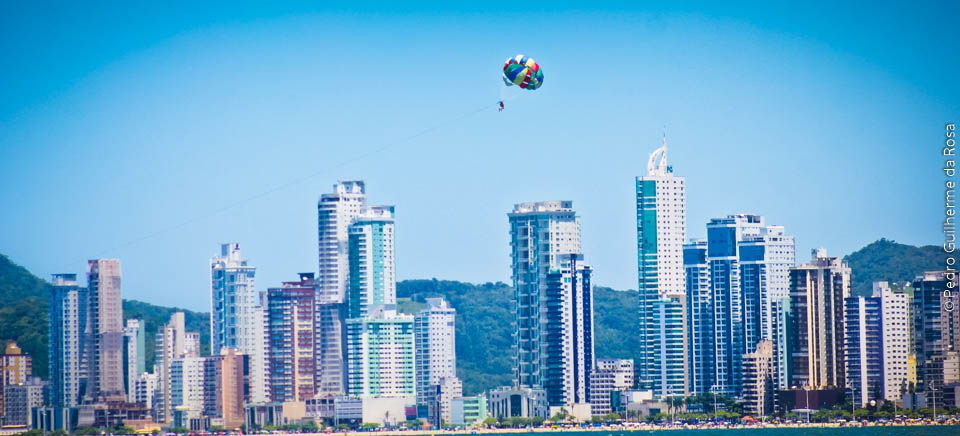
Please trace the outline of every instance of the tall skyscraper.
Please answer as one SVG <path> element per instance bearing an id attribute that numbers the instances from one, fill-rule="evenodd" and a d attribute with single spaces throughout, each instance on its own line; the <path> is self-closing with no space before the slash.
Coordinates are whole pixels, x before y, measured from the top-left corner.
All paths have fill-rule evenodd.
<path id="1" fill-rule="evenodd" d="M 416 396 L 413 316 L 398 314 L 394 309 L 383 306 L 377 306 L 371 310 L 367 317 L 346 319 L 347 365 L 347 394 L 352 396 L 367 397 L 409 397 L 414 400 Z"/>
<path id="2" fill-rule="evenodd" d="M 746 227 L 741 239 L 738 243 L 741 291 L 743 302 L 744 345 L 747 352 L 751 352 L 761 340 L 768 340 L 777 343 L 785 341 L 785 337 L 778 337 L 775 333 L 782 330 L 776 326 L 777 316 L 776 306 L 788 304 L 789 298 L 789 269 L 796 265 L 794 236 L 785 234 L 783 226 L 765 225 L 763 217 L 758 216 L 760 227 Z M 775 361 L 783 357 L 774 352 Z"/>
<path id="3" fill-rule="evenodd" d="M 683 257 L 686 276 L 686 302 L 687 306 L 686 329 L 688 340 L 689 390 L 694 393 L 709 392 L 716 383 L 715 362 L 715 340 L 711 335 L 701 333 L 711 330 L 714 325 L 714 314 L 710 270 L 707 260 L 707 240 L 699 239 L 684 245 Z"/>
<path id="4" fill-rule="evenodd" d="M 124 363 L 123 358 L 123 332 L 120 261 L 115 259 L 89 260 L 88 283 L 87 350 L 88 356 L 88 387 L 86 398 L 91 401 L 114 400 L 124 400 L 126 396 L 123 380 Z"/>
<path id="5" fill-rule="evenodd" d="M 873 286 L 873 298 L 880 298 L 881 308 L 883 364 L 882 397 L 889 401 L 900 401 L 902 393 L 907 388 L 908 367 L 911 339 L 911 321 L 909 308 L 912 302 L 909 296 L 899 289 L 892 289 L 887 282 L 875 282 Z"/>
<path id="6" fill-rule="evenodd" d="M 790 303 L 787 333 L 787 350 L 790 360 L 788 368 L 790 385 L 794 387 L 806 387 L 811 389 L 840 388 L 845 387 L 843 350 L 844 344 L 843 312 L 845 298 L 851 295 L 851 269 L 841 258 L 827 257 L 826 249 L 813 250 L 811 263 L 790 269 Z"/>
<path id="7" fill-rule="evenodd" d="M 550 406 L 571 406 L 575 404 L 588 404 L 589 373 L 594 364 L 591 268 L 584 263 L 580 248 L 579 218 L 573 210 L 571 201 L 549 201 L 517 204 L 508 216 L 510 222 L 512 279 L 514 285 L 515 323 L 515 387 L 545 389 Z"/>
<path id="8" fill-rule="evenodd" d="M 262 404 L 270 401 L 267 383 L 267 343 L 265 333 L 265 313 L 261 303 L 259 294 L 255 289 L 255 267 L 249 265 L 242 257 L 237 243 L 221 244 L 221 255 L 211 258 L 211 353 L 217 355 L 223 347 L 235 348 L 240 353 L 248 356 L 250 367 L 250 402 Z"/>
<path id="9" fill-rule="evenodd" d="M 272 402 L 305 401 L 314 397 L 315 391 L 315 346 L 314 335 L 316 286 L 313 273 L 300 273 L 300 281 L 284 282 L 282 287 L 269 289 L 265 294 L 267 315 L 268 361 L 269 386 Z"/>
<path id="10" fill-rule="evenodd" d="M 845 378 L 851 400 L 859 407 L 864 407 L 872 400 L 879 400 L 882 391 L 883 363 L 882 319 L 880 298 L 855 296 L 846 298 L 844 326 L 845 332 Z"/>
<path id="11" fill-rule="evenodd" d="M 516 313 L 515 352 L 515 385 L 520 387 L 543 388 L 544 359 L 542 339 L 545 334 L 543 323 L 545 318 L 546 278 L 549 272 L 559 268 L 559 257 L 564 254 L 575 254 L 580 252 L 580 237 L 579 220 L 572 208 L 572 201 L 554 201 L 550 202 L 524 203 L 516 205 L 512 213 L 508 214 L 511 228 L 511 247 L 512 275 Z"/>
<path id="12" fill-rule="evenodd" d="M 124 346 L 123 344 L 124 364 L 123 379 L 127 397 L 127 401 L 132 403 L 136 402 L 136 380 L 142 373 L 146 371 L 145 359 L 146 355 L 145 328 L 139 319 L 127 319 L 123 334 Z"/>
<path id="13" fill-rule="evenodd" d="M 345 181 L 334 184 L 334 192 L 322 194 L 318 203 L 319 271 L 317 282 L 322 300 L 343 301 L 347 291 L 349 276 L 348 245 L 349 226 L 366 208 L 365 182 L 361 181 Z"/>
<path id="14" fill-rule="evenodd" d="M 550 406 L 562 406 L 571 407 L 576 404 L 585 404 L 589 402 L 589 386 L 590 376 L 595 364 L 593 310 L 592 268 L 583 263 L 583 254 L 563 254 L 558 256 L 559 268 L 551 270 L 547 275 L 545 296 L 546 320 L 543 339 L 545 347 L 544 384 Z"/>
<path id="15" fill-rule="evenodd" d="M 462 396 L 462 385 L 456 375 L 456 353 L 455 326 L 456 310 L 442 298 L 426 298 L 427 307 L 414 316 L 415 353 L 417 392 L 417 403 L 428 405 L 429 415 L 436 425 L 441 419 L 450 422 L 450 400 Z M 442 392 L 448 387 L 455 392 Z"/>
<path id="16" fill-rule="evenodd" d="M 873 282 L 873 293 L 871 297 L 848 297 L 845 302 L 845 317 L 844 321 L 845 337 L 844 355 L 846 366 L 845 377 L 851 396 L 858 405 L 865 406 L 871 401 L 899 401 L 907 386 L 910 339 L 910 324 L 908 296 L 899 290 L 892 289 L 886 281 Z"/>
<path id="17" fill-rule="evenodd" d="M 378 206 L 365 209 L 348 228 L 348 242 L 349 280 L 347 310 L 348 318 L 363 318 L 373 309 L 380 306 L 391 306 L 396 304 L 394 211 L 393 206 Z"/>
<path id="18" fill-rule="evenodd" d="M 740 396 L 742 385 L 742 359 L 744 354 L 753 353 L 758 343 L 763 340 L 771 341 L 776 345 L 784 341 L 775 335 L 783 330 L 776 325 L 778 311 L 789 286 L 787 271 L 795 262 L 793 237 L 784 234 L 782 226 L 766 226 L 762 215 L 737 214 L 711 220 L 707 225 L 707 241 L 692 241 L 685 246 L 685 268 L 687 275 L 687 299 L 691 370 L 691 388 L 696 392 L 714 392 Z M 775 353 L 776 363 L 783 360 Z"/>
<path id="19" fill-rule="evenodd" d="M 318 204 L 318 236 L 319 268 L 316 280 L 318 289 L 316 317 L 316 336 L 318 351 L 316 355 L 316 386 L 318 393 L 326 395 L 336 395 L 345 393 L 344 383 L 345 375 L 344 370 L 343 325 L 346 309 L 344 305 L 349 284 L 349 227 L 366 207 L 365 183 L 361 181 L 345 181 L 334 184 L 334 192 L 322 194 Z"/>
<path id="20" fill-rule="evenodd" d="M 638 338 L 642 346 L 635 365 L 638 385 L 657 390 L 659 396 L 685 392 L 687 383 L 685 371 L 681 372 L 683 379 L 677 382 L 672 373 L 676 367 L 685 367 L 687 340 L 684 331 L 686 277 L 683 265 L 683 246 L 686 235 L 685 206 L 685 179 L 674 175 L 672 168 L 667 162 L 667 144 L 665 138 L 662 145 L 649 156 L 646 176 L 636 178 L 637 243 L 638 251 Z M 681 350 L 679 354 L 674 353 L 676 344 L 667 345 L 667 337 L 674 338 L 679 337 Z M 681 307 L 679 325 L 672 316 L 676 306 Z"/>
<path id="21" fill-rule="evenodd" d="M 49 374 L 51 385 L 51 394 L 50 403 L 55 406 L 72 407 L 77 406 L 85 392 L 86 378 L 86 321 L 88 313 L 87 306 L 88 294 L 86 289 L 78 286 L 75 274 L 53 274 L 48 303 L 49 341 Z"/>
<path id="22" fill-rule="evenodd" d="M 950 405 L 945 394 L 949 384 L 960 382 L 955 379 L 956 366 L 960 360 L 960 293 L 956 291 L 960 286 L 960 276 L 954 271 L 935 271 L 924 273 L 916 278 L 913 283 L 914 295 L 913 299 L 918 376 L 928 407 L 935 405 L 940 408 Z M 954 397 L 953 402 L 959 401 Z"/>

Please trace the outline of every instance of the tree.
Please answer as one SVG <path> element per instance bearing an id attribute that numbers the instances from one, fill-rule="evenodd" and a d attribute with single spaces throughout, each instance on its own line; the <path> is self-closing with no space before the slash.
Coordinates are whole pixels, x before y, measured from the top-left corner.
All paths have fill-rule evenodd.
<path id="1" fill-rule="evenodd" d="M 549 419 L 552 421 L 557 422 L 561 422 L 566 421 L 569 417 L 569 415 L 565 408 L 562 408 Z"/>
<path id="2" fill-rule="evenodd" d="M 420 419 L 415 419 L 406 422 L 406 426 L 409 428 L 417 430 L 421 429 L 424 425 L 424 421 Z"/>
<path id="3" fill-rule="evenodd" d="M 487 417 L 482 421 L 482 425 L 486 427 L 492 427 L 498 424 L 498 420 L 492 417 Z"/>

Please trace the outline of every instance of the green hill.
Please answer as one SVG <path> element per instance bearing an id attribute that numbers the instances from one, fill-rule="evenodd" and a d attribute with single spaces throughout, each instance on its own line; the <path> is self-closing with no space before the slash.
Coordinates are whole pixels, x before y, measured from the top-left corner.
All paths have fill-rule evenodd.
<path id="1" fill-rule="evenodd" d="M 914 280 L 915 276 L 925 271 L 943 270 L 946 256 L 941 247 L 929 245 L 920 247 L 897 243 L 891 240 L 880 239 L 843 258 L 852 269 L 852 295 L 870 296 L 872 292 L 872 282 L 877 281 L 885 281 L 901 283 Z"/>
<path id="2" fill-rule="evenodd" d="M 14 263 L 4 255 L 0 254 L 0 347 L 8 340 L 15 340 L 24 352 L 33 356 L 33 373 L 46 378 L 48 370 L 47 356 L 48 332 L 46 307 L 49 284 L 38 278 L 22 267 Z"/>

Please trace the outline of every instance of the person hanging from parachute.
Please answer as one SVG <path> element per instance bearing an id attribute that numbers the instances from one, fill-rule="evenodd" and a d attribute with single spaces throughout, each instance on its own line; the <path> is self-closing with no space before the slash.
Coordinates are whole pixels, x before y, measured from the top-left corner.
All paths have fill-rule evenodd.
<path id="1" fill-rule="evenodd" d="M 544 76 L 539 64 L 532 59 L 522 54 L 516 56 L 508 59 L 504 64 L 502 78 L 506 86 L 516 86 L 530 91 L 538 89 L 543 84 Z M 498 111 L 503 111 L 505 102 L 501 99 L 499 103 Z"/>

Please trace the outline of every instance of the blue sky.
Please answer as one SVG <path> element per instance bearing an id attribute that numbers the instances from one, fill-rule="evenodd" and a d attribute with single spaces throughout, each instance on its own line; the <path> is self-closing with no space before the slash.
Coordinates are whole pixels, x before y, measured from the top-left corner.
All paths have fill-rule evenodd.
<path id="1" fill-rule="evenodd" d="M 200 310 L 209 310 L 208 262 L 221 242 L 237 241 L 257 272 L 262 290 L 316 268 L 316 199 L 339 179 L 366 179 L 370 201 L 398 207 L 398 277 L 508 282 L 507 213 L 517 201 L 571 199 L 581 218 L 584 251 L 599 284 L 627 289 L 637 286 L 633 178 L 642 173 L 665 128 L 674 172 L 687 178 L 688 237 L 704 236 L 707 219 L 736 212 L 759 213 L 797 237 L 798 261 L 817 245 L 843 256 L 882 236 L 911 244 L 939 244 L 943 197 L 940 149 L 944 122 L 960 120 L 960 98 L 957 3 L 857 6 L 750 4 L 724 8 L 708 2 L 662 7 L 591 3 L 591 9 L 557 2 L 535 6 L 488 4 L 456 8 L 442 3 L 393 6 L 377 3 L 255 4 L 187 3 L 44 4 L 0 2 L 0 219 L 0 251 L 42 277 L 59 272 L 84 272 L 86 258 L 115 257 L 123 261 L 124 297 Z M 544 87 L 534 92 L 503 92 L 499 74 L 504 59 L 519 52 L 535 57 L 545 70 Z M 493 109 L 501 94 L 511 98 L 502 114 Z"/>

